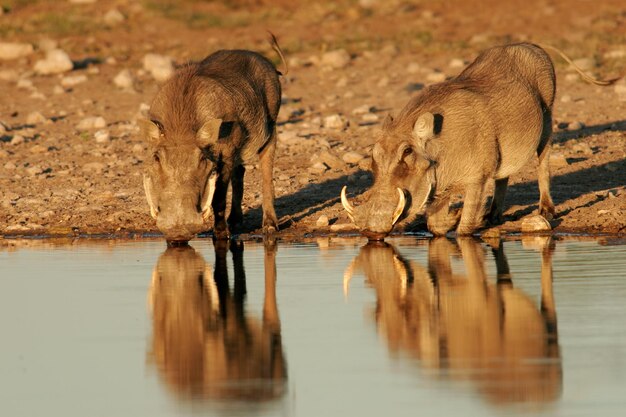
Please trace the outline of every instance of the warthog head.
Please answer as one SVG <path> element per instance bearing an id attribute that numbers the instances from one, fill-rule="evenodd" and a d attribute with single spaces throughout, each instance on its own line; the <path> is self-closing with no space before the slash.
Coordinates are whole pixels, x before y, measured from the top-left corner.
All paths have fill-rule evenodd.
<path id="1" fill-rule="evenodd" d="M 434 163 L 425 150 L 425 144 L 437 131 L 438 118 L 430 113 L 423 113 L 412 127 L 403 129 L 402 125 L 394 124 L 394 120 L 388 115 L 383 125 L 381 137 L 373 147 L 372 160 L 372 169 L 374 177 L 374 185 L 368 192 L 363 203 L 357 206 L 352 205 L 346 195 L 346 187 L 342 188 L 341 197 L 342 204 L 352 220 L 364 235 L 371 240 L 381 240 L 391 232 L 395 224 L 410 213 L 419 214 L 432 196 L 436 185 Z"/>
<path id="2" fill-rule="evenodd" d="M 211 146 L 217 142 L 222 124 L 221 119 L 211 119 L 206 122 L 194 133 L 168 132 L 168 128 L 156 120 L 143 120 L 142 125 L 143 136 L 149 140 L 151 155 L 146 164 L 143 182 L 152 217 L 156 220 L 157 227 L 165 235 L 167 242 L 187 241 L 206 228 L 206 224 L 211 214 L 211 208 L 217 176 L 217 163 L 211 152 Z"/>

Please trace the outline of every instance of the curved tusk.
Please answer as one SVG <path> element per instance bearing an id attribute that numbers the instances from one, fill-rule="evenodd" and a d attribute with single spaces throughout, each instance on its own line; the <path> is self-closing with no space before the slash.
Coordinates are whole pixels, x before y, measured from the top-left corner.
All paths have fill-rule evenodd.
<path id="1" fill-rule="evenodd" d="M 354 212 L 354 208 L 350 203 L 346 195 L 347 186 L 342 187 L 341 196 L 341 201 L 344 208 L 347 212 L 352 220 L 354 220 L 353 216 Z"/>
<path id="2" fill-rule="evenodd" d="M 396 225 L 395 224 L 398 220 L 404 211 L 404 210 L 406 203 L 406 199 L 403 191 L 399 188 L 397 188 L 399 195 L 399 201 L 395 211 L 394 210 L 392 225 Z"/>
<path id="3" fill-rule="evenodd" d="M 210 306 L 213 313 L 219 313 L 220 304 L 218 291 L 213 275 L 211 268 L 207 264 L 205 266 L 203 277 L 203 282 L 208 294 L 211 306 Z"/>
<path id="4" fill-rule="evenodd" d="M 429 188 L 426 194 L 424 199 L 421 204 L 418 211 L 421 212 L 424 208 L 429 199 L 433 188 L 432 184 L 429 184 Z"/>
<path id="5" fill-rule="evenodd" d="M 209 178 L 206 185 L 204 195 L 204 199 L 202 203 L 202 217 L 205 222 L 209 221 L 212 211 L 212 202 L 216 186 L 217 174 L 213 173 Z"/>
<path id="6" fill-rule="evenodd" d="M 400 296 L 403 301 L 406 297 L 408 279 L 408 275 L 406 269 L 406 268 L 402 262 L 395 255 L 393 259 L 394 268 L 399 276 L 400 286 Z"/>

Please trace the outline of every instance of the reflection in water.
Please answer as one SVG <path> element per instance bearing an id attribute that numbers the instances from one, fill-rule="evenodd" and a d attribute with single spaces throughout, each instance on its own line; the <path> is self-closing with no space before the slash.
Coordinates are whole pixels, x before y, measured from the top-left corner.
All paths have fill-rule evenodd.
<path id="1" fill-rule="evenodd" d="M 456 243 L 443 237 L 429 242 L 427 267 L 404 259 L 393 246 L 384 243 L 370 244 L 363 247 L 346 272 L 344 284 L 347 292 L 351 276 L 357 270 L 361 270 L 376 292 L 377 299 L 375 317 L 378 330 L 387 342 L 391 354 L 404 353 L 419 359 L 422 368 L 435 370 L 437 375 L 455 380 L 470 381 L 488 401 L 498 404 L 521 402 L 540 403 L 553 401 L 561 395 L 562 374 L 557 333 L 556 311 L 552 290 L 552 247 L 547 239 L 542 246 L 541 286 L 542 290 L 540 309 L 523 291 L 514 288 L 501 242 L 493 251 L 496 261 L 497 279 L 494 284 L 487 279 L 483 247 L 471 238 L 459 238 Z M 463 259 L 465 275 L 453 273 L 451 255 L 460 255 Z"/>
<path id="2" fill-rule="evenodd" d="M 183 398 L 201 398 L 258 402 L 282 397 L 286 390 L 287 371 L 281 340 L 280 324 L 275 291 L 276 269 L 275 265 L 276 245 L 267 245 L 265 249 L 265 291 L 262 320 L 245 311 L 246 280 L 243 262 L 243 243 L 231 242 L 234 271 L 233 290 L 229 288 L 226 256 L 228 252 L 227 242 L 216 242 L 215 253 L 216 262 L 214 272 L 200 254 L 189 246 L 168 248 L 160 257 L 154 269 L 148 299 L 153 314 L 153 337 L 149 361 L 155 364 L 163 380 L 169 389 Z"/>

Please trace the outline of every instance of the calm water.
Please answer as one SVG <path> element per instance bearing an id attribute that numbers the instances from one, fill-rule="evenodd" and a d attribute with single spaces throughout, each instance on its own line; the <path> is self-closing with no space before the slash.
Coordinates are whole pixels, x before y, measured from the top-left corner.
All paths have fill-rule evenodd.
<path id="1" fill-rule="evenodd" d="M 626 245 L 609 245 L 594 241 L 509 241 L 491 246 L 471 240 L 424 240 L 397 238 L 384 245 L 366 246 L 362 239 L 323 239 L 308 243 L 271 246 L 251 242 L 216 249 L 210 241 L 194 241 L 191 248 L 166 249 L 163 241 L 91 242 L 61 245 L 39 240 L 0 253 L 0 415 L 5 416 L 373 416 L 520 416 L 623 416 L 626 412 Z"/>

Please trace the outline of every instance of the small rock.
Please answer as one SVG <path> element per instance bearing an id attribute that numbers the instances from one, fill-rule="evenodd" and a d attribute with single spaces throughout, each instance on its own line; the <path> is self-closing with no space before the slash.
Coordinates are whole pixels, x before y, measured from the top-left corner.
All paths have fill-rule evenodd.
<path id="1" fill-rule="evenodd" d="M 106 122 L 103 117 L 97 116 L 99 117 L 88 117 L 81 120 L 75 128 L 79 131 L 84 131 L 92 129 L 100 129 L 106 127 Z"/>
<path id="2" fill-rule="evenodd" d="M 0 149 L 0 158 L 7 158 L 9 155 L 10 154 L 6 151 L 2 149 Z"/>
<path id="3" fill-rule="evenodd" d="M 407 73 L 411 74 L 415 74 L 417 73 L 421 70 L 421 66 L 417 63 L 410 63 L 407 67 Z"/>
<path id="4" fill-rule="evenodd" d="M 593 151 L 589 145 L 585 142 L 581 142 L 572 146 L 573 151 L 578 153 L 582 153 L 586 155 L 590 155 L 593 154 Z"/>
<path id="5" fill-rule="evenodd" d="M 9 170 L 15 170 L 16 168 L 16 164 L 11 161 L 9 161 L 3 165 L 4 169 Z"/>
<path id="6" fill-rule="evenodd" d="M 135 154 L 140 154 L 144 152 L 144 146 L 140 144 L 134 144 L 132 148 L 132 152 Z"/>
<path id="7" fill-rule="evenodd" d="M 87 81 L 87 76 L 83 74 L 78 75 L 68 76 L 62 78 L 61 81 L 61 86 L 65 88 L 71 88 L 79 84 L 83 83 Z"/>
<path id="8" fill-rule="evenodd" d="M 18 145 L 24 142 L 25 138 L 21 135 L 14 135 L 10 142 L 11 145 Z"/>
<path id="9" fill-rule="evenodd" d="M 463 59 L 455 58 L 450 61 L 448 65 L 451 68 L 457 69 L 458 68 L 463 68 L 466 64 L 464 60 Z"/>
<path id="10" fill-rule="evenodd" d="M 578 73 L 569 73 L 565 75 L 565 80 L 569 82 L 577 81 L 580 77 Z"/>
<path id="11" fill-rule="evenodd" d="M 48 119 L 39 112 L 35 111 L 28 114 L 26 120 L 26 124 L 31 125 L 36 125 L 36 124 L 45 122 Z"/>
<path id="12" fill-rule="evenodd" d="M 0 79 L 1 81 L 12 82 L 17 82 L 19 79 L 19 74 L 16 70 L 10 69 L 2 69 L 4 70 L 0 70 Z"/>
<path id="13" fill-rule="evenodd" d="M 433 83 L 437 83 L 445 81 L 446 77 L 445 73 L 438 71 L 433 71 L 426 76 L 426 80 L 429 82 Z"/>
<path id="14" fill-rule="evenodd" d="M 353 109 L 351 113 L 354 115 L 360 115 L 368 113 L 374 109 L 374 107 L 370 105 L 366 104 L 361 106 L 360 106 Z"/>
<path id="15" fill-rule="evenodd" d="M 356 164 L 364 158 L 364 156 L 357 152 L 352 151 L 345 153 L 342 157 L 343 161 L 348 164 Z"/>
<path id="16" fill-rule="evenodd" d="M 381 55 L 382 54 L 392 56 L 392 57 L 398 55 L 399 51 L 398 47 L 394 44 L 389 44 L 385 46 L 380 50 Z"/>
<path id="17" fill-rule="evenodd" d="M 117 74 L 113 80 L 114 83 L 117 87 L 128 90 L 132 90 L 134 85 L 134 79 L 130 70 L 128 69 L 124 69 Z"/>
<path id="18" fill-rule="evenodd" d="M 370 123 L 372 122 L 376 122 L 379 120 L 379 116 L 377 114 L 373 113 L 366 113 L 361 116 L 361 120 L 364 122 Z"/>
<path id="19" fill-rule="evenodd" d="M 341 159 L 327 151 L 322 151 L 319 156 L 319 160 L 325 164 L 329 167 L 333 169 L 340 169 L 344 167 L 344 163 Z"/>
<path id="20" fill-rule="evenodd" d="M 108 130 L 107 130 L 101 129 L 103 130 L 99 130 L 94 133 L 95 141 L 98 143 L 108 143 L 110 140 L 110 135 Z"/>
<path id="21" fill-rule="evenodd" d="M 115 9 L 111 9 L 104 15 L 103 20 L 106 25 L 110 26 L 114 26 L 118 24 L 123 22 L 125 19 L 125 17 L 119 10 Z"/>
<path id="22" fill-rule="evenodd" d="M 337 82 L 335 85 L 337 88 L 342 88 L 347 86 L 348 82 L 348 81 L 347 77 L 341 77 Z"/>
<path id="23" fill-rule="evenodd" d="M 24 78 L 17 80 L 17 88 L 20 89 L 33 90 L 34 88 L 34 84 L 33 84 L 32 80 Z"/>
<path id="24" fill-rule="evenodd" d="M 611 210 L 603 209 L 599 210 L 597 210 L 597 214 L 599 215 L 603 215 L 611 212 Z"/>
<path id="25" fill-rule="evenodd" d="M 562 103 L 566 103 L 571 102 L 572 99 L 570 95 L 564 94 L 560 99 Z"/>
<path id="26" fill-rule="evenodd" d="M 66 93 L 66 91 L 62 86 L 58 85 L 57 85 L 53 87 L 53 94 L 58 95 Z"/>
<path id="27" fill-rule="evenodd" d="M 334 114 L 324 118 L 323 125 L 326 128 L 338 130 L 345 130 L 349 125 L 349 120 L 342 115 L 338 114 Z"/>
<path id="28" fill-rule="evenodd" d="M 565 156 L 561 153 L 556 152 L 552 152 L 550 155 L 550 165 L 553 167 L 564 167 L 569 165 Z"/>
<path id="29" fill-rule="evenodd" d="M 43 153 L 47 151 L 47 147 L 38 144 L 33 146 L 29 149 L 31 153 L 35 154 L 39 154 Z"/>
<path id="30" fill-rule="evenodd" d="M 37 74 L 44 75 L 64 73 L 73 69 L 73 63 L 65 51 L 58 49 L 47 51 L 46 58 L 35 63 L 34 70 Z"/>
<path id="31" fill-rule="evenodd" d="M 390 81 L 389 77 L 384 76 L 382 77 L 381 77 L 377 83 L 377 86 L 380 87 L 384 87 L 388 86 Z"/>
<path id="32" fill-rule="evenodd" d="M 167 56 L 150 53 L 145 55 L 143 59 L 143 68 L 150 73 L 153 78 L 158 82 L 162 82 L 166 80 L 170 77 L 174 70 L 173 61 L 171 57 Z"/>
<path id="33" fill-rule="evenodd" d="M 26 173 L 30 176 L 35 176 L 40 174 L 43 173 L 44 170 L 39 166 L 34 166 L 26 168 Z"/>
<path id="34" fill-rule="evenodd" d="M 322 215 L 317 219 L 316 224 L 316 226 L 319 227 L 328 227 L 329 223 L 329 219 L 327 215 Z"/>
<path id="35" fill-rule="evenodd" d="M 583 122 L 575 121 L 573 122 L 568 124 L 567 129 L 569 131 L 576 131 L 582 129 L 584 126 Z"/>
<path id="36" fill-rule="evenodd" d="M 536 216 L 526 217 L 522 222 L 521 228 L 522 232 L 527 233 L 546 231 L 552 230 L 550 223 L 542 216 L 538 215 L 534 215 Z"/>
<path id="37" fill-rule="evenodd" d="M 105 163 L 97 162 L 91 162 L 83 165 L 83 167 L 82 167 L 84 171 L 92 171 L 96 173 L 100 173 L 105 169 L 107 165 Z"/>
<path id="38" fill-rule="evenodd" d="M 626 95 L 626 82 L 620 81 L 614 85 L 614 91 L 619 95 Z"/>
<path id="39" fill-rule="evenodd" d="M 345 49 L 340 49 L 338 50 L 330 51 L 323 54 L 321 58 L 321 64 L 335 69 L 340 69 L 345 67 L 350 63 L 351 57 Z"/>
<path id="40" fill-rule="evenodd" d="M 0 60 L 13 60 L 25 57 L 31 55 L 34 51 L 33 45 L 26 43 L 0 42 Z"/>
<path id="41" fill-rule="evenodd" d="M 606 52 L 603 56 L 604 58 L 611 59 L 615 59 L 626 58 L 626 47 L 621 47 L 620 49 L 616 49 Z"/>

